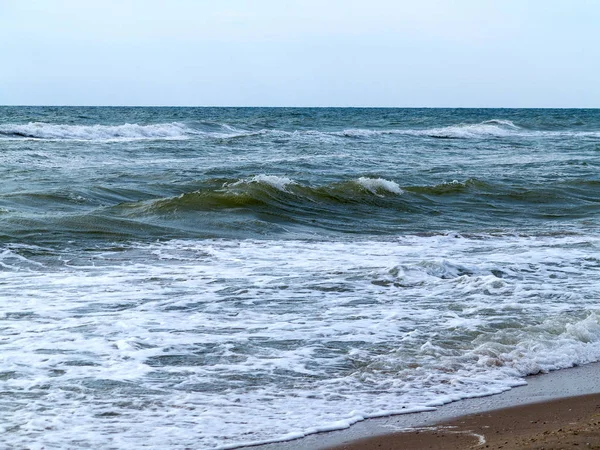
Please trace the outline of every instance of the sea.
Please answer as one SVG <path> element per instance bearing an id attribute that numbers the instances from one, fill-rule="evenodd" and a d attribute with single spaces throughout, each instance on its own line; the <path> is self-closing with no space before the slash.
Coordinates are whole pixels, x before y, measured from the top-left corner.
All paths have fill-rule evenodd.
<path id="1" fill-rule="evenodd" d="M 251 444 L 283 441 L 322 431 L 341 429 L 370 417 L 430 410 L 451 401 L 500 393 L 525 383 L 525 376 L 600 361 L 600 110 L 566 109 L 189 108 L 146 107 L 0 107 L 0 447 L 39 449 L 229 449 Z"/>

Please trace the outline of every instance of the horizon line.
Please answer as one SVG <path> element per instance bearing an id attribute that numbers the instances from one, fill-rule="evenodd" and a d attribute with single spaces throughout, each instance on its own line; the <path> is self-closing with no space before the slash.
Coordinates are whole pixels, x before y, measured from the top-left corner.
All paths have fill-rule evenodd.
<path id="1" fill-rule="evenodd" d="M 218 105 L 138 105 L 126 104 L 118 105 L 68 104 L 1 104 L 0 107 L 50 107 L 65 108 L 69 107 L 78 108 L 208 108 L 234 108 L 241 109 L 245 108 L 250 109 L 351 109 L 539 109 L 600 109 L 600 106 L 594 107 L 554 106 L 550 107 L 528 106 L 524 107 L 512 106 L 416 106 L 284 106 L 278 105 L 278 106 Z"/>

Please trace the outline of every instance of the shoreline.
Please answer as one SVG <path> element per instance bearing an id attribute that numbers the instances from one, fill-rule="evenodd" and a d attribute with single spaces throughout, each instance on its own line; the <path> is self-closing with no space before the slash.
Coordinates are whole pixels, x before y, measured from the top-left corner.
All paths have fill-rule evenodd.
<path id="1" fill-rule="evenodd" d="M 534 449 L 547 450 L 580 447 L 588 449 L 600 449 L 600 393 L 564 398 L 548 401 L 517 406 L 464 416 L 429 427 L 423 427 L 354 441 L 330 448 L 329 450 L 386 450 L 403 449 L 420 450 L 433 449 L 456 450 L 486 448 L 509 450 Z"/>
<path id="2" fill-rule="evenodd" d="M 239 449 L 258 450 L 311 450 L 342 449 L 397 448 L 401 445 L 416 445 L 414 440 L 405 441 L 401 439 L 415 439 L 427 446 L 430 440 L 438 442 L 430 448 L 454 448 L 449 441 L 455 441 L 459 448 L 467 448 L 477 443 L 472 435 L 452 433 L 455 429 L 445 432 L 435 427 L 458 427 L 461 420 L 471 420 L 478 415 L 490 416 L 492 412 L 499 417 L 514 417 L 515 424 L 533 421 L 528 414 L 538 415 L 545 411 L 562 411 L 556 402 L 562 399 L 569 405 L 571 410 L 580 403 L 585 404 L 584 410 L 580 411 L 582 419 L 597 402 L 600 406 L 600 362 L 583 365 L 525 377 L 526 385 L 516 387 L 502 393 L 489 396 L 466 399 L 446 404 L 433 411 L 429 411 L 388 416 L 363 420 L 345 429 L 311 434 L 294 440 L 238 447 Z M 560 423 L 557 429 L 565 429 L 573 418 L 567 414 L 558 413 L 553 423 Z M 509 434 L 516 428 L 513 426 L 507 427 Z M 469 422 L 471 428 L 477 427 L 476 422 Z M 440 439 L 441 435 L 452 439 Z M 486 424 L 479 426 L 486 427 L 491 425 Z M 584 395 L 589 400 L 583 401 Z"/>

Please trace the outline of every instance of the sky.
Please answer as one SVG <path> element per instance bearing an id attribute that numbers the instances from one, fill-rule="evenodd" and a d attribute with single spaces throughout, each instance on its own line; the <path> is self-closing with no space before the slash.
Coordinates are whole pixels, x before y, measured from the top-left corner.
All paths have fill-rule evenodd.
<path id="1" fill-rule="evenodd" d="M 0 105 L 291 106 L 444 107 L 600 107 L 600 1 L 592 0 L 161 0 L 0 0 Z"/>

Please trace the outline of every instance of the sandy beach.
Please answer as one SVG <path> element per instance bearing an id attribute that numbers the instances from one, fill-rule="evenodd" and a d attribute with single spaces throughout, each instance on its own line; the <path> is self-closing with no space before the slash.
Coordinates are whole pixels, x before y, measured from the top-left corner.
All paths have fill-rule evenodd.
<path id="1" fill-rule="evenodd" d="M 321 449 L 334 450 L 449 449 L 539 449 L 600 448 L 600 363 L 586 365 L 528 377 L 526 385 L 512 389 L 502 394 L 464 400 L 444 405 L 434 411 L 385 417 L 367 420 L 356 424 L 345 430 L 310 435 L 297 440 L 250 447 L 255 450 L 310 450 Z"/>
<path id="2" fill-rule="evenodd" d="M 533 449 L 600 448 L 600 394 L 592 394 L 503 409 L 461 417 L 432 426 L 360 440 L 334 447 L 330 450 L 375 450 L 410 449 L 414 450 L 437 449 L 475 449 L 479 448 L 515 450 L 520 449 Z"/>

